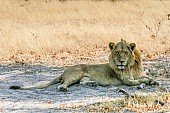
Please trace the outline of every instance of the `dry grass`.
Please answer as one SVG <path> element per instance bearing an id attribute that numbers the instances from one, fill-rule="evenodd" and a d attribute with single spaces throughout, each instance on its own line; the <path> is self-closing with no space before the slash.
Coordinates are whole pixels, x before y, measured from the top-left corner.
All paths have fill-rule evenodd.
<path id="1" fill-rule="evenodd" d="M 136 112 L 140 113 L 147 112 L 165 112 L 170 111 L 170 94 L 168 93 L 162 93 L 158 92 L 160 93 L 143 94 L 135 94 L 134 96 L 125 98 L 126 99 L 119 99 L 115 101 L 105 102 L 95 104 L 91 105 L 90 105 L 86 107 L 89 112 Z"/>
<path id="2" fill-rule="evenodd" d="M 67 1 L 45 0 L 1 0 L 0 4 L 0 59 L 5 60 L 11 59 L 14 57 L 18 57 L 15 59 L 25 60 L 29 60 L 32 56 L 34 60 L 39 59 L 45 59 L 44 57 L 48 57 L 46 59 L 51 59 L 55 56 L 59 59 L 70 56 L 71 57 L 81 56 L 82 54 L 86 57 L 91 57 L 93 56 L 86 53 L 100 50 L 98 51 L 102 50 L 108 53 L 108 49 L 107 46 L 110 41 L 117 42 L 122 38 L 128 41 L 137 43 L 138 47 L 143 53 L 144 56 L 147 56 L 148 52 L 150 56 L 154 55 L 159 55 L 166 52 L 170 51 L 170 21 L 167 16 L 170 12 L 170 1 L 149 0 L 151 1 L 115 1 L 117 2 L 109 1 Z M 103 54 L 98 53 L 98 56 L 102 56 Z M 96 53 L 93 55 L 96 56 Z"/>

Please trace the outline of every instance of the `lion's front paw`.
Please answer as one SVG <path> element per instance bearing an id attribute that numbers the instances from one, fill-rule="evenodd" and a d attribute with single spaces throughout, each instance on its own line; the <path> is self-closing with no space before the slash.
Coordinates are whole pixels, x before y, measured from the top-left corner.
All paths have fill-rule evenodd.
<path id="1" fill-rule="evenodd" d="M 143 83 L 147 84 L 148 85 L 159 85 L 159 83 L 154 80 L 150 78 L 143 78 L 143 80 L 142 78 L 140 82 Z"/>
<path id="2" fill-rule="evenodd" d="M 63 85 L 59 85 L 58 88 L 60 91 L 68 91 L 68 87 L 67 87 Z"/>

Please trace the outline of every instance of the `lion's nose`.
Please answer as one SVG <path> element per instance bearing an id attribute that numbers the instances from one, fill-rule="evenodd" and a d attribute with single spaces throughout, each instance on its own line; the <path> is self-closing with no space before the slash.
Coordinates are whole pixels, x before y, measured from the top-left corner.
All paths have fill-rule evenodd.
<path id="1" fill-rule="evenodd" d="M 122 64 L 126 61 L 118 61 Z"/>

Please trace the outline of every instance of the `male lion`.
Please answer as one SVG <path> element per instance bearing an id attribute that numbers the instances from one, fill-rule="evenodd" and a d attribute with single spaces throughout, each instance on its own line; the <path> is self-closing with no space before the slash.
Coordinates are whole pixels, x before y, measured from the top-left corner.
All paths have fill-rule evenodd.
<path id="1" fill-rule="evenodd" d="M 57 83 L 61 83 L 62 84 L 57 87 L 61 91 L 67 91 L 69 86 L 75 83 L 79 83 L 83 85 L 88 85 L 95 86 L 100 85 L 104 86 L 113 85 L 115 86 L 124 85 L 132 86 L 137 85 L 144 83 L 148 85 L 154 85 L 158 83 L 155 81 L 145 76 L 143 69 L 141 57 L 137 50 L 136 49 L 136 44 L 134 43 L 128 43 L 124 40 L 122 39 L 120 43 L 115 44 L 111 42 L 109 44 L 109 48 L 111 49 L 111 53 L 109 57 L 109 63 L 104 64 L 92 65 L 86 65 L 84 64 L 76 65 L 65 70 L 64 73 L 52 81 L 46 84 L 35 87 L 22 88 L 18 86 L 11 86 L 10 89 L 30 89 L 28 90 L 35 89 L 40 89 Z"/>

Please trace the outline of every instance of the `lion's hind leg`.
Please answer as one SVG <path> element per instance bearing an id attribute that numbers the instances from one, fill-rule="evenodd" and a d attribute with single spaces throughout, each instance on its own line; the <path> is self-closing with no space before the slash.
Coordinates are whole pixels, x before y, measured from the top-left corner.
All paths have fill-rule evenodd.
<path id="1" fill-rule="evenodd" d="M 62 84 L 58 86 L 58 89 L 61 91 L 68 91 L 68 87 L 73 84 L 80 82 L 81 79 L 83 75 L 84 74 L 80 71 L 82 70 L 75 70 L 77 71 L 73 70 L 69 70 L 71 71 L 66 71 L 63 75 L 63 83 Z"/>
<path id="2" fill-rule="evenodd" d="M 79 80 L 79 78 L 77 77 L 73 78 L 72 78 L 65 80 L 64 79 L 64 83 L 58 86 L 58 89 L 61 91 L 68 91 L 68 86 L 69 86 L 73 84 L 78 82 Z"/>

